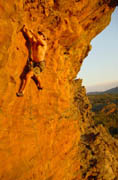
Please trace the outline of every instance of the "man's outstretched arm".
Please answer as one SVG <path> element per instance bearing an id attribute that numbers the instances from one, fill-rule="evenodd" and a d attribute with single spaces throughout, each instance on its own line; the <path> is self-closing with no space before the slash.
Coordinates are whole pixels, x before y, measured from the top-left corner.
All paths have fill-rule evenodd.
<path id="1" fill-rule="evenodd" d="M 37 40 L 34 34 L 31 30 L 29 30 L 24 26 L 22 30 L 28 37 L 31 41 L 32 40 L 37 41 Z"/>
<path id="2" fill-rule="evenodd" d="M 29 32 L 30 32 L 33 37 L 34 37 L 36 41 L 40 43 L 41 45 L 45 46 L 46 44 L 46 42 L 43 38 L 42 40 L 42 35 L 37 34 L 39 35 L 38 36 L 36 35 L 30 30 Z"/>
<path id="3" fill-rule="evenodd" d="M 46 41 L 42 39 L 41 35 L 38 35 L 38 36 L 34 34 L 31 30 L 28 30 L 24 25 L 23 29 L 22 29 L 25 34 L 26 32 L 26 34 L 30 40 L 36 41 L 40 43 L 41 45 L 45 46 L 46 45 Z"/>
<path id="4" fill-rule="evenodd" d="M 46 40 L 41 38 L 41 36 L 39 35 L 37 40 L 38 40 L 39 43 L 44 46 L 46 45 Z"/>

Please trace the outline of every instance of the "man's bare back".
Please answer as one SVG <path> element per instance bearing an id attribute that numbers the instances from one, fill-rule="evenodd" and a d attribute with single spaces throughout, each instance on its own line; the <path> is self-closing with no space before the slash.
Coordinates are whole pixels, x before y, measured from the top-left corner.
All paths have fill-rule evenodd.
<path id="1" fill-rule="evenodd" d="M 45 54 L 47 49 L 47 45 L 44 41 L 42 45 L 40 42 L 36 42 L 34 41 L 32 42 L 31 43 L 31 57 L 33 61 L 38 62 L 43 61 L 45 58 Z"/>

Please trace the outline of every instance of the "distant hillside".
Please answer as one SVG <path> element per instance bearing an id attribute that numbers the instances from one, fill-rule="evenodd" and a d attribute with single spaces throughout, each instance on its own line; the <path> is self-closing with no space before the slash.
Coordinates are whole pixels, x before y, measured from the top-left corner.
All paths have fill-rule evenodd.
<path id="1" fill-rule="evenodd" d="M 112 136 L 118 139 L 118 93 L 116 93 L 118 90 L 118 88 L 113 88 L 113 91 L 112 89 L 107 91 L 109 93 L 93 95 L 89 95 L 88 97 L 92 105 L 93 117 L 94 120 L 96 125 L 99 124 L 103 124 L 109 131 Z M 117 89 L 117 91 L 114 90 Z"/>
<path id="2" fill-rule="evenodd" d="M 117 87 L 104 91 L 100 91 L 92 92 L 88 92 L 87 95 L 93 95 L 106 94 L 106 93 L 109 94 L 118 94 L 118 87 Z"/>
<path id="3" fill-rule="evenodd" d="M 106 93 L 113 94 L 117 94 L 118 92 L 118 87 L 117 87 L 110 89 L 104 92 Z"/>

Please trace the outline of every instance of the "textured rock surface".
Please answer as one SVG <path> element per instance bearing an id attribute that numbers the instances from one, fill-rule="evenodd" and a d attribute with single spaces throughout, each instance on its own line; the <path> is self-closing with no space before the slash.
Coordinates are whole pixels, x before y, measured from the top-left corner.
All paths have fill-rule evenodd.
<path id="1" fill-rule="evenodd" d="M 90 41 L 109 24 L 111 15 L 118 2 L 114 0 L 104 1 L 106 0 L 67 0 L 13 0 L 1 0 L 0 3 L 0 86 L 0 138 L 0 180 L 73 180 L 86 179 L 91 180 L 97 178 L 97 175 L 90 174 L 95 170 L 85 168 L 85 164 L 89 165 L 89 160 L 83 156 L 82 149 L 87 150 L 80 137 L 85 137 L 86 131 L 91 128 L 92 124 L 90 106 L 84 90 L 81 84 L 81 80 L 74 80 L 81 66 L 84 59 L 87 55 L 91 48 Z M 28 51 L 26 47 L 26 42 L 20 30 L 24 24 L 35 32 L 39 29 L 45 33 L 47 37 L 48 49 L 46 56 L 46 67 L 44 71 L 41 75 L 41 83 L 44 88 L 42 92 L 39 93 L 32 79 L 23 98 L 17 98 L 16 95 L 20 82 L 20 76 L 26 63 L 28 55 Z M 109 151 L 117 163 L 112 165 L 112 159 L 110 162 L 113 168 L 107 163 L 108 159 L 100 165 L 104 167 L 103 172 L 99 171 L 100 161 L 103 149 L 99 147 L 100 154 L 95 151 L 95 157 L 99 163 L 96 169 L 102 174 L 98 176 L 98 179 L 108 180 L 108 176 L 106 176 L 106 172 L 111 176 L 116 180 L 118 173 L 118 158 L 116 152 L 117 142 L 110 152 L 110 145 L 107 146 L 105 151 L 108 158 L 110 158 Z M 91 146 L 92 151 L 99 145 L 100 137 L 97 142 Z M 92 129 L 90 133 L 99 134 L 101 128 L 97 128 L 95 133 Z M 105 132 L 103 128 L 101 138 L 101 142 Z M 110 144 L 114 144 L 113 139 Z M 92 161 L 92 163 L 97 163 Z"/>
<path id="2" fill-rule="evenodd" d="M 79 108 L 80 107 L 83 109 L 80 109 L 81 114 L 82 118 L 79 122 L 81 128 L 80 130 L 81 134 L 80 138 L 79 147 L 80 166 L 81 178 L 83 180 L 117 180 L 118 178 L 118 140 L 113 138 L 105 128 L 101 125 L 97 125 L 95 126 L 91 118 L 92 114 L 88 111 L 90 111 L 90 106 L 87 99 L 84 88 L 79 88 L 76 92 L 75 99 L 76 105 L 77 103 Z"/>

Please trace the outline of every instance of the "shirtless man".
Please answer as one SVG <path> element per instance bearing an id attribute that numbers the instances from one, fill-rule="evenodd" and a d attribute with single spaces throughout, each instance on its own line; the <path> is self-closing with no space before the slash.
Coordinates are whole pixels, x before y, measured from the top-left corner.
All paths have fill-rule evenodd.
<path id="1" fill-rule="evenodd" d="M 24 26 L 22 30 L 22 31 L 28 38 L 30 44 L 29 53 L 29 58 L 26 66 L 27 70 L 27 72 L 21 82 L 21 84 L 19 90 L 16 94 L 19 97 L 23 96 L 26 88 L 26 85 L 27 87 L 29 83 L 31 78 L 33 77 L 38 81 L 37 86 L 40 91 L 42 88 L 40 84 L 39 74 L 40 76 L 40 74 L 43 70 L 45 66 L 45 55 L 47 47 L 46 39 L 43 33 L 39 31 L 38 32 L 36 35 L 31 31 L 29 30 Z"/>

